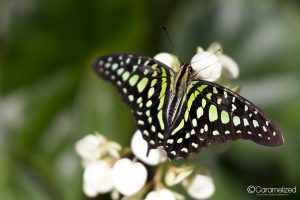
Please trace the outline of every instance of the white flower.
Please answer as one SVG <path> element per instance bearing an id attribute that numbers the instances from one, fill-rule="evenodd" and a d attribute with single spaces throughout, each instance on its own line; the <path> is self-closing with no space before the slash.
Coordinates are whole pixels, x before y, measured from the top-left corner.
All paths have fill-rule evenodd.
<path id="1" fill-rule="evenodd" d="M 105 140 L 106 139 L 102 136 L 98 134 L 90 134 L 86 136 L 78 141 L 75 146 L 75 149 L 79 156 L 86 160 L 95 160 L 100 158 L 101 154 L 100 146 Z"/>
<path id="2" fill-rule="evenodd" d="M 134 162 L 126 158 L 125 158 L 118 160 L 114 165 L 112 169 L 112 175 L 115 187 L 119 192 L 126 196 L 130 196 L 138 192 L 144 185 L 147 179 L 147 171 L 144 165 L 138 162 Z"/>
<path id="3" fill-rule="evenodd" d="M 209 81 L 215 81 L 220 78 L 222 70 L 221 60 L 213 53 L 205 51 L 198 52 L 198 53 L 192 57 L 191 61 L 191 65 L 197 78 L 198 78 Z"/>
<path id="4" fill-rule="evenodd" d="M 179 60 L 176 56 L 172 54 L 166 53 L 162 52 L 164 53 L 160 53 L 154 56 L 154 60 L 155 59 L 163 63 L 174 70 L 175 71 L 177 72 L 180 68 L 181 65 Z"/>
<path id="5" fill-rule="evenodd" d="M 215 190 L 215 187 L 212 178 L 208 176 L 198 174 L 191 180 L 193 181 L 186 181 L 184 184 L 185 188 L 186 187 L 188 194 L 192 197 L 196 199 L 206 199 L 210 198 L 213 194 Z"/>
<path id="6" fill-rule="evenodd" d="M 222 74 L 226 77 L 230 79 L 233 79 L 238 77 L 239 73 L 239 69 L 237 64 L 233 59 L 226 55 L 221 52 L 220 52 L 216 54 L 219 58 L 221 60 L 222 68 Z M 222 47 L 220 43 L 214 42 L 208 47 L 208 51 L 214 53 L 215 53 L 221 49 L 222 49 Z"/>
<path id="7" fill-rule="evenodd" d="M 157 191 L 152 191 L 149 193 L 147 195 L 145 199 L 146 200 L 176 200 L 175 196 L 174 195 L 170 190 L 166 189 L 162 189 Z"/>
<path id="8" fill-rule="evenodd" d="M 221 61 L 223 67 L 222 70 L 222 74 L 228 78 L 233 79 L 237 78 L 239 74 L 239 69 L 237 63 L 232 59 L 226 55 L 224 54 L 222 54 L 218 57 L 222 60 Z"/>
<path id="9" fill-rule="evenodd" d="M 84 166 L 95 160 L 97 160 L 107 155 L 114 158 L 118 158 L 120 157 L 119 152 L 121 150 L 121 146 L 117 143 L 109 140 L 97 132 L 96 134 L 90 134 L 81 139 L 76 143 L 75 148 L 76 151 L 83 160 L 83 162 Z"/>
<path id="10" fill-rule="evenodd" d="M 131 141 L 131 148 L 135 156 L 139 158 L 140 160 L 149 165 L 156 165 L 160 163 L 165 161 L 167 158 L 165 151 L 162 148 L 158 147 L 160 148 L 150 150 L 148 157 L 147 155 L 148 145 L 146 141 L 144 140 L 140 131 L 138 129 L 134 134 Z"/>
<path id="11" fill-rule="evenodd" d="M 100 161 L 94 161 L 88 164 L 85 169 L 84 171 L 83 180 L 83 185 L 84 193 L 89 197 L 94 197 L 98 194 L 101 193 L 105 193 L 111 191 L 113 187 L 112 171 L 111 168 L 107 162 L 103 160 L 98 160 Z"/>
<path id="12" fill-rule="evenodd" d="M 221 74 L 222 75 L 227 78 L 232 79 L 237 78 L 239 74 L 239 69 L 237 63 L 231 58 L 224 54 L 220 51 L 222 48 L 220 44 L 214 41 L 205 52 L 201 47 L 197 47 L 197 53 L 192 57 L 191 61 L 191 65 L 194 70 L 194 76 L 201 79 L 209 81 L 216 81 L 221 78 Z M 167 53 L 160 53 L 156 55 L 155 54 L 154 59 L 158 60 L 163 63 L 170 67 L 176 72 L 178 72 L 180 68 L 180 64 L 179 60 L 175 55 Z"/>

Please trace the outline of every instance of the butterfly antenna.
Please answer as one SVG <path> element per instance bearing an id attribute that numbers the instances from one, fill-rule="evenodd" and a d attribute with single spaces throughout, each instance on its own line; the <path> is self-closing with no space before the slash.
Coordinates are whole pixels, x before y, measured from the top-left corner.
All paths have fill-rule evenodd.
<path id="1" fill-rule="evenodd" d="M 179 56 L 178 55 L 178 54 L 171 39 L 171 38 L 167 29 L 165 26 L 160 26 L 160 27 L 164 32 L 166 35 L 171 46 L 173 52 L 177 57 L 179 60 L 181 64 L 182 62 Z"/>

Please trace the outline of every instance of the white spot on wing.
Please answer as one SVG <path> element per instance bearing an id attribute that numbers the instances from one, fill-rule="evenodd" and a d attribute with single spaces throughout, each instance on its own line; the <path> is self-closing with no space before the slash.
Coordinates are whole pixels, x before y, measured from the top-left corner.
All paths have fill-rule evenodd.
<path id="1" fill-rule="evenodd" d="M 252 123 L 253 121 L 253 125 L 256 129 L 256 127 L 259 127 L 259 125 L 257 121 L 258 120 L 253 120 Z"/>
<path id="2" fill-rule="evenodd" d="M 194 118 L 192 121 L 193 126 L 196 127 L 197 125 L 197 120 Z"/>
<path id="3" fill-rule="evenodd" d="M 211 133 L 214 135 L 219 135 L 219 132 L 216 130 L 215 130 Z"/>
<path id="4" fill-rule="evenodd" d="M 234 103 L 236 99 L 235 95 L 232 99 L 232 103 Z"/>
<path id="5" fill-rule="evenodd" d="M 265 132 L 267 132 L 267 130 L 265 126 L 263 126 L 264 133 Z"/>

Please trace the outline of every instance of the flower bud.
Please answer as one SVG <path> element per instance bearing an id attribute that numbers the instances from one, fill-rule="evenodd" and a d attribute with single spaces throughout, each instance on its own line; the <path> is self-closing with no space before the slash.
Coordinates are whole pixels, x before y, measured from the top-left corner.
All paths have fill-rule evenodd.
<path id="1" fill-rule="evenodd" d="M 192 197 L 196 199 L 206 199 L 210 198 L 213 194 L 215 190 L 215 187 L 212 178 L 209 176 L 208 176 L 197 174 L 193 179 L 189 181 L 185 181 L 183 185 L 186 187 L 188 194 Z"/>
<path id="2" fill-rule="evenodd" d="M 98 134 L 90 134 L 86 136 L 78 141 L 75 146 L 75 149 L 79 156 L 86 160 L 94 160 L 98 159 L 101 155 L 100 145 L 104 142 L 105 138 L 102 136 Z"/>
<path id="3" fill-rule="evenodd" d="M 152 191 L 149 193 L 147 195 L 145 199 L 146 200 L 176 200 L 175 196 L 174 195 L 170 190 L 166 189 L 162 189 L 157 191 Z"/>
<path id="4" fill-rule="evenodd" d="M 95 197 L 98 193 L 105 193 L 111 191 L 113 187 L 113 183 L 112 174 L 111 168 L 107 162 L 103 160 L 98 160 L 100 161 L 94 161 L 88 164 L 85 169 L 84 171 L 83 180 L 84 181 L 83 186 L 84 192 L 87 196 L 91 197 Z"/>
<path id="5" fill-rule="evenodd" d="M 175 55 L 167 53 L 160 53 L 156 55 L 155 54 L 154 59 L 155 59 L 163 63 L 174 70 L 176 73 L 180 68 L 180 63 L 179 59 Z"/>
<path id="6" fill-rule="evenodd" d="M 125 158 L 118 160 L 114 165 L 112 169 L 112 175 L 114 184 L 116 189 L 121 193 L 126 196 L 130 196 L 138 192 L 144 185 L 147 179 L 147 171 L 144 165 L 138 162 L 134 162 L 126 158 Z"/>
<path id="7" fill-rule="evenodd" d="M 222 69 L 222 67 L 220 59 L 214 54 L 210 52 L 204 51 L 205 52 L 198 53 L 192 57 L 191 62 L 191 67 L 192 67 L 197 78 L 209 81 L 214 81 L 220 78 Z"/>

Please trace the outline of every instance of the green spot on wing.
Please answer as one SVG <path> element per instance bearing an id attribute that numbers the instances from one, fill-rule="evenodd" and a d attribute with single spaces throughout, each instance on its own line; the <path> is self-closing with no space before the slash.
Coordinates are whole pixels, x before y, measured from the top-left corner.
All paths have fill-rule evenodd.
<path id="1" fill-rule="evenodd" d="M 158 120 L 162 131 L 163 129 L 164 131 L 165 126 L 164 128 L 163 114 L 161 109 L 158 114 Z"/>
<path id="2" fill-rule="evenodd" d="M 121 68 L 117 70 L 117 74 L 120 75 L 124 72 L 124 68 Z"/>
<path id="3" fill-rule="evenodd" d="M 240 118 L 238 116 L 234 116 L 233 118 L 233 122 L 235 126 L 238 126 L 240 123 Z"/>
<path id="4" fill-rule="evenodd" d="M 209 110 L 209 121 L 212 122 L 218 119 L 218 114 L 217 107 L 214 105 L 210 105 Z"/>
<path id="5" fill-rule="evenodd" d="M 203 114 L 203 108 L 201 107 L 200 106 L 197 110 L 197 118 L 199 119 Z"/>
<path id="6" fill-rule="evenodd" d="M 218 92 L 216 88 L 217 87 L 213 87 L 213 92 L 214 94 L 218 94 Z"/>
<path id="7" fill-rule="evenodd" d="M 176 134 L 179 130 L 183 128 L 184 124 L 184 120 L 181 120 L 180 124 L 172 131 L 171 135 L 172 135 Z"/>
<path id="8" fill-rule="evenodd" d="M 123 81 L 127 81 L 128 77 L 129 79 L 130 73 L 127 71 L 123 73 L 122 77 Z"/>
<path id="9" fill-rule="evenodd" d="M 148 98 L 151 98 L 153 96 L 155 89 L 152 87 L 151 87 L 148 92 Z"/>
<path id="10" fill-rule="evenodd" d="M 148 78 L 144 78 L 146 77 L 142 78 L 142 79 L 137 85 L 138 90 L 140 93 L 144 90 L 147 85 L 148 81 Z"/>
<path id="11" fill-rule="evenodd" d="M 227 111 L 223 110 L 222 109 L 221 116 L 221 120 L 223 124 L 227 124 L 229 121 L 229 115 Z"/>
<path id="12" fill-rule="evenodd" d="M 139 76 L 137 75 L 133 75 L 129 80 L 129 84 L 132 86 L 134 86 L 137 82 L 139 80 Z"/>
<path id="13" fill-rule="evenodd" d="M 206 101 L 203 97 L 202 99 L 202 106 L 204 109 L 206 105 Z"/>
<path id="14" fill-rule="evenodd" d="M 199 90 L 201 92 L 208 86 L 206 85 L 202 85 L 196 89 Z"/>
<path id="15" fill-rule="evenodd" d="M 207 98 L 211 100 L 212 93 L 208 93 L 206 96 Z"/>
<path id="16" fill-rule="evenodd" d="M 115 71 L 118 67 L 119 65 L 116 63 L 115 62 L 112 66 L 112 70 L 114 70 Z"/>

